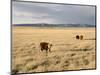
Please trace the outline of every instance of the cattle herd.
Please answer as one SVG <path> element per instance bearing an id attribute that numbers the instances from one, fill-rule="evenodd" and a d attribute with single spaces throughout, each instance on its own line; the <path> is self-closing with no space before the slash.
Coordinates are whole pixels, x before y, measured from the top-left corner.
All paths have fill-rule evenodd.
<path id="1" fill-rule="evenodd" d="M 76 39 L 81 40 L 83 40 L 83 35 L 76 35 Z"/>
<path id="2" fill-rule="evenodd" d="M 51 52 L 51 48 L 53 45 L 47 42 L 40 42 L 40 45 L 41 51 L 46 50 L 47 53 L 48 51 Z M 76 39 L 81 40 L 83 40 L 83 35 L 76 35 Z"/>

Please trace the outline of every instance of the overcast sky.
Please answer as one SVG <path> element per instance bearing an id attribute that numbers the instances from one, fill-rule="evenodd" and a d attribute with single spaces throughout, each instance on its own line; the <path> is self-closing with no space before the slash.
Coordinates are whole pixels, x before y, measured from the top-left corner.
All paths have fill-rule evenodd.
<path id="1" fill-rule="evenodd" d="M 95 7 L 93 6 L 85 6 L 73 5 L 69 5 L 53 4 L 40 3 L 24 2 L 19 2 L 13 1 L 12 4 L 12 20 L 13 24 L 18 24 L 33 23 L 44 23 L 59 24 L 70 24 L 68 23 L 75 24 L 73 23 L 80 24 L 90 24 L 95 25 Z"/>

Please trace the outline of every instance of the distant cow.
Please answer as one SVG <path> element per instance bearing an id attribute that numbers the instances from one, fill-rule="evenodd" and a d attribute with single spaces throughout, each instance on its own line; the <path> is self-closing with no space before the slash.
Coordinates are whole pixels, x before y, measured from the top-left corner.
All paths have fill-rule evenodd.
<path id="1" fill-rule="evenodd" d="M 80 35 L 80 40 L 83 40 L 83 35 Z"/>
<path id="2" fill-rule="evenodd" d="M 79 35 L 76 35 L 76 39 L 79 39 Z"/>
<path id="3" fill-rule="evenodd" d="M 51 50 L 52 44 L 50 44 L 46 42 L 42 42 L 40 43 L 41 51 L 45 50 L 50 52 Z"/>

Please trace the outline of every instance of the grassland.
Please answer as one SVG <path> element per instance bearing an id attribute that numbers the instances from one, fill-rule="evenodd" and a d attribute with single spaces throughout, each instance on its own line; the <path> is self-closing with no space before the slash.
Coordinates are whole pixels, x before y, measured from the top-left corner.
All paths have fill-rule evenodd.
<path id="1" fill-rule="evenodd" d="M 96 50 L 95 45 L 95 28 L 43 28 L 25 27 L 12 27 L 12 68 L 13 72 L 23 73 L 38 72 L 56 71 L 74 70 L 91 69 L 95 69 L 95 60 L 96 62 L 95 55 L 96 57 L 95 50 Z M 51 52 L 46 53 L 44 50 L 42 53 L 39 46 L 40 42 L 44 42 L 42 41 L 48 42 L 53 44 L 52 49 L 51 47 Z M 78 35 L 82 34 L 84 37 L 84 39 L 82 40 L 76 40 L 75 37 L 78 33 Z"/>

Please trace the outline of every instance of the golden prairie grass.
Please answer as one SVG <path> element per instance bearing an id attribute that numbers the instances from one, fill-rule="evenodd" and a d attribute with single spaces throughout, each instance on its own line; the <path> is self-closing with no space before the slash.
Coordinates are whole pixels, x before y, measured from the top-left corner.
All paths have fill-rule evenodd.
<path id="1" fill-rule="evenodd" d="M 39 72 L 56 71 L 74 70 L 89 69 L 95 69 L 95 50 L 96 50 L 95 45 L 95 28 L 41 28 L 23 27 L 13 27 L 12 33 L 13 31 L 12 38 L 12 71 L 15 72 L 22 73 Z M 44 42 L 42 41 L 52 43 L 53 45 L 51 49 L 51 52 L 46 53 L 45 51 L 41 51 L 39 46 L 40 42 Z M 79 40 L 75 39 L 75 35 L 79 34 L 78 35 L 82 34 L 84 37 L 84 39 L 83 40 Z"/>

